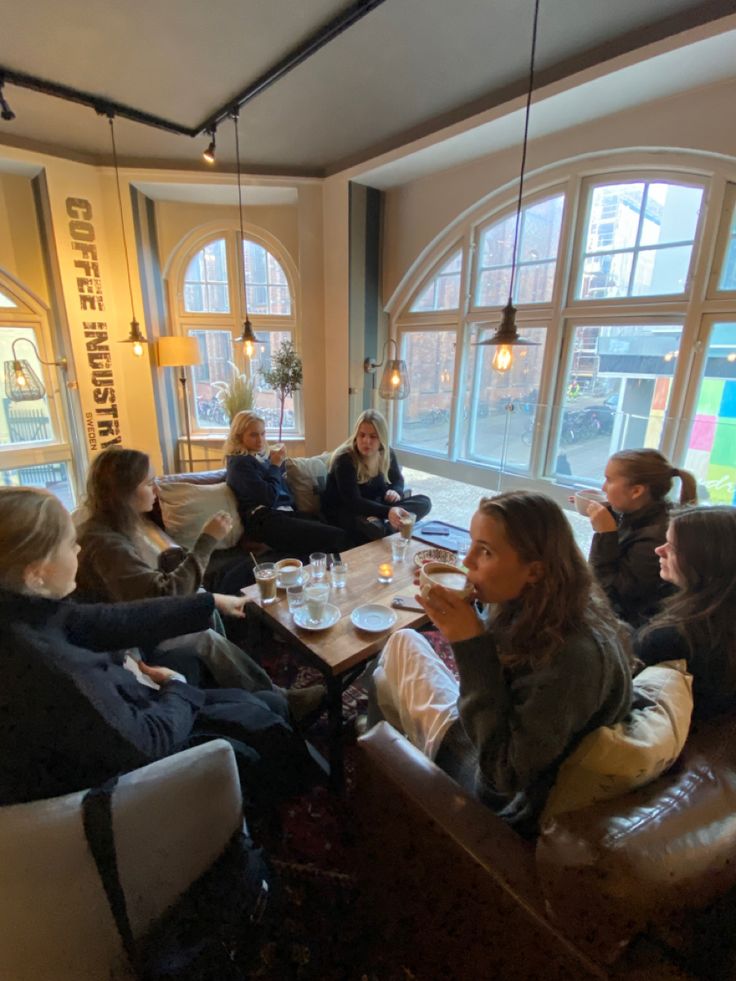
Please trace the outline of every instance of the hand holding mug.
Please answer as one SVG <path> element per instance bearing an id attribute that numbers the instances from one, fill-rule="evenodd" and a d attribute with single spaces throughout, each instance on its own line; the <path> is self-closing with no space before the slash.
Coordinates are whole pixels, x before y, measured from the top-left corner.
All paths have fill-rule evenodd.
<path id="1" fill-rule="evenodd" d="M 222 510 L 215 513 L 205 524 L 202 529 L 202 534 L 207 534 L 214 538 L 218 541 L 222 541 L 225 537 L 232 529 L 233 525 L 233 521 L 231 515 L 226 511 Z"/>
<path id="2" fill-rule="evenodd" d="M 595 502 L 591 502 L 587 510 L 587 514 L 590 519 L 593 530 L 601 533 L 617 531 L 618 526 L 615 519 L 608 508 L 604 505 Z"/>
<path id="3" fill-rule="evenodd" d="M 283 443 L 279 443 L 271 448 L 269 456 L 270 463 L 275 466 L 281 466 L 285 459 L 287 454 L 286 447 Z"/>
<path id="4" fill-rule="evenodd" d="M 432 621 L 450 643 L 454 643 L 480 636 L 485 632 L 485 628 L 474 607 L 461 593 L 436 584 L 415 597 Z"/>

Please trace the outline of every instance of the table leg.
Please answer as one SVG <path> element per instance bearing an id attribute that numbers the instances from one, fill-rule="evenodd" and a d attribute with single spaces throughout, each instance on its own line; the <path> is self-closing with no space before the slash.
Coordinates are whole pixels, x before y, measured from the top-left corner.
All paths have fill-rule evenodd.
<path id="1" fill-rule="evenodd" d="M 325 679 L 327 690 L 328 728 L 328 736 L 330 771 L 330 788 L 336 792 L 341 792 L 344 787 L 344 762 L 343 729 L 342 684 L 340 678 L 327 676 Z"/>

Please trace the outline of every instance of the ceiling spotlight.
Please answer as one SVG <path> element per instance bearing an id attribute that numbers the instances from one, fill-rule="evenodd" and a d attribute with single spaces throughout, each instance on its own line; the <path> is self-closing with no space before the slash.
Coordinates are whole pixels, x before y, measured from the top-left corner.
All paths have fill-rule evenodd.
<path id="1" fill-rule="evenodd" d="M 207 148 L 203 152 L 203 159 L 208 163 L 213 165 L 216 161 L 216 128 L 207 131 L 211 136 L 211 140 Z"/>
<path id="2" fill-rule="evenodd" d="M 8 121 L 15 119 L 15 114 L 10 107 L 5 98 L 3 92 L 5 81 L 4 77 L 0 77 L 0 115 L 3 120 Z"/>

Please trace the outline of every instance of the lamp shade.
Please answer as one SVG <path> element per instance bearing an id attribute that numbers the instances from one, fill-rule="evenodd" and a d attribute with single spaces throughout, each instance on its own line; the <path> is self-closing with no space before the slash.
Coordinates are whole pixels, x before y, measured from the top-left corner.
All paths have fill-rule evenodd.
<path id="1" fill-rule="evenodd" d="M 45 388 L 41 380 L 27 360 L 22 359 L 4 362 L 4 367 L 6 396 L 12 401 L 34 401 L 43 398 L 45 394 Z"/>
<path id="2" fill-rule="evenodd" d="M 157 362 L 160 367 L 182 367 L 199 365 L 201 361 L 199 346 L 196 338 L 181 336 L 169 336 L 159 338 L 157 342 Z"/>
<path id="3" fill-rule="evenodd" d="M 410 388 L 406 361 L 395 359 L 386 362 L 378 393 L 382 398 L 390 400 L 401 400 L 407 398 L 410 393 Z"/>

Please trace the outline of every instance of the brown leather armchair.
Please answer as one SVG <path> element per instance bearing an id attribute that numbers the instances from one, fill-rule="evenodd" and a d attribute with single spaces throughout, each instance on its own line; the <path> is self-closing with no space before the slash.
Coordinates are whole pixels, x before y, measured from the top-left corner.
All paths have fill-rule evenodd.
<path id="1" fill-rule="evenodd" d="M 356 815 L 364 835 L 364 880 L 377 908 L 383 942 L 404 947 L 407 966 L 420 977 L 484 977 L 478 966 L 492 964 L 494 976 L 519 978 L 634 977 L 644 979 L 684 977 L 706 945 L 716 949 L 726 916 L 733 923 L 735 904 L 730 895 L 736 885 L 736 722 L 726 719 L 695 728 L 678 762 L 666 775 L 633 793 L 557 817 L 546 824 L 536 842 L 523 840 L 481 803 L 476 801 L 384 721 L 359 739 Z M 655 953 L 653 966 L 636 967 L 642 950 Z M 435 973 L 445 961 L 449 974 Z"/>

